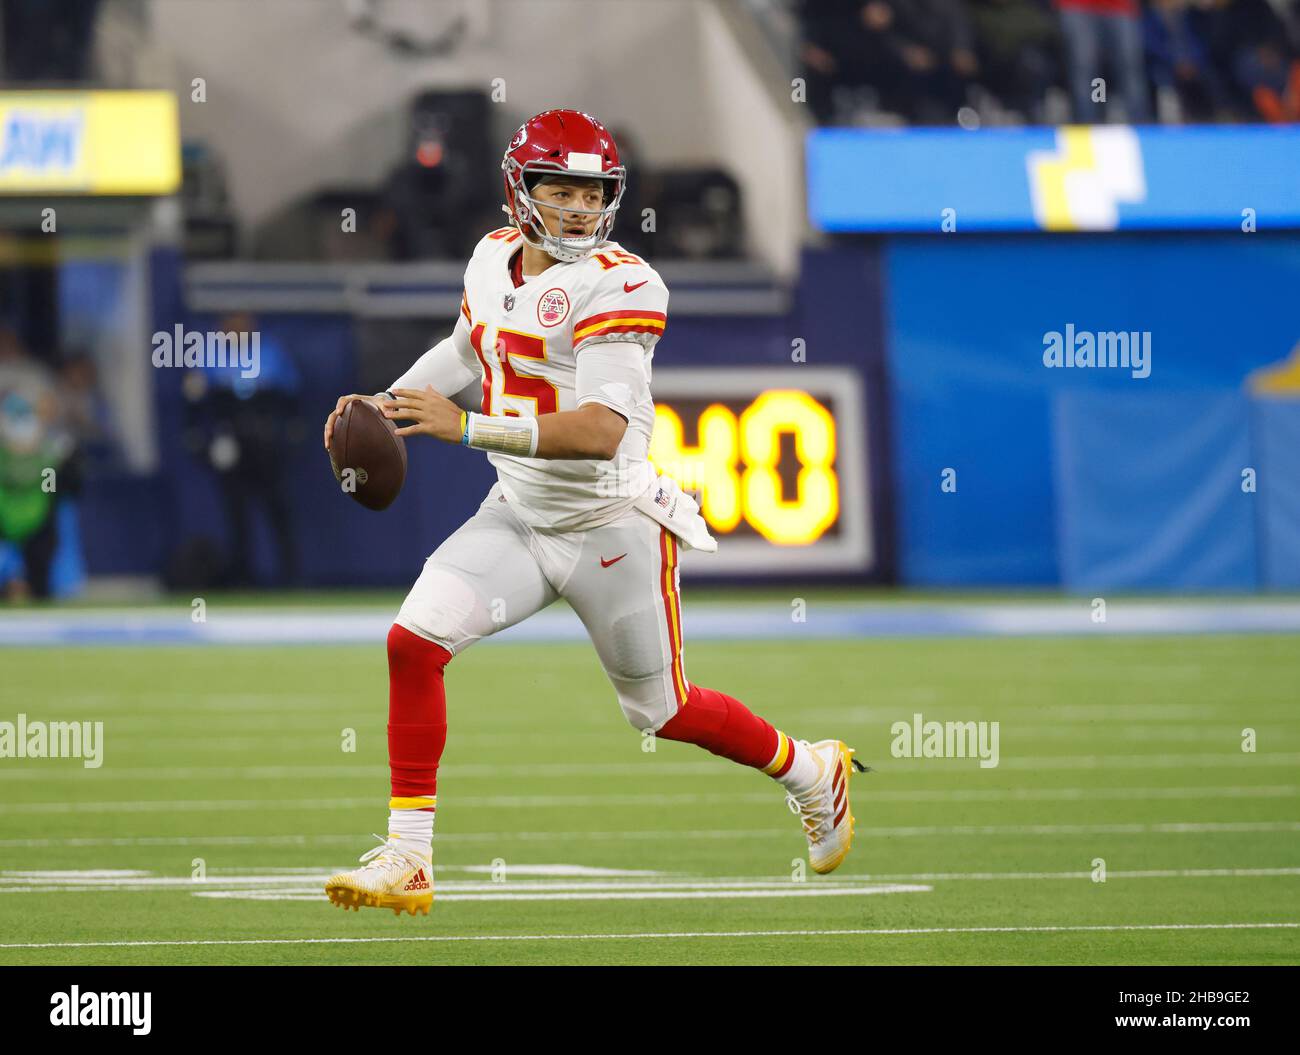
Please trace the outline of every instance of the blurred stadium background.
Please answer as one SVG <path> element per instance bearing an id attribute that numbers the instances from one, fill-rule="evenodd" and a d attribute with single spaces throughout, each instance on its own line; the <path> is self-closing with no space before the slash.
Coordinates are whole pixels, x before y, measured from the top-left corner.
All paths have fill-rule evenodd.
<path id="1" fill-rule="evenodd" d="M 658 266 L 671 292 L 667 332 L 656 352 L 656 454 L 700 489 L 721 553 L 685 561 L 688 663 L 737 674 L 756 696 L 785 677 L 824 726 L 840 718 L 886 756 L 890 716 L 1033 713 L 1043 740 L 1025 758 L 1078 749 L 1098 759 L 1136 749 L 1183 792 L 1188 768 L 1226 780 L 1218 801 L 1234 860 L 1296 872 L 1295 845 L 1241 832 L 1294 832 L 1300 666 L 1300 6 L 1292 0 L 100 0 L 0 0 L 0 597 L 4 711 L 94 716 L 100 699 L 137 767 L 197 765 L 239 744 L 220 738 L 272 691 L 321 693 L 334 724 L 383 726 L 383 633 L 424 557 L 471 512 L 493 479 L 487 461 L 446 445 L 413 442 L 406 491 L 383 515 L 341 497 L 317 436 L 338 394 L 380 390 L 453 325 L 469 248 L 501 220 L 499 156 L 513 128 L 542 108 L 585 108 L 612 128 L 631 174 L 614 237 Z M 47 867 L 95 867 L 58 840 L 92 834 L 50 804 L 124 792 L 78 790 L 84 778 L 7 762 L 4 861 L 33 846 Z M 191 333 L 257 335 L 261 371 L 157 365 L 159 345 Z M 383 751 L 373 743 L 357 804 L 293 862 L 314 868 L 374 822 L 360 795 L 383 795 Z M 1054 368 L 1043 358 L 1054 334 L 1122 335 L 1142 364 Z M 581 642 L 577 621 L 555 611 L 511 631 L 501 668 L 529 680 L 535 642 Z M 1267 724 L 1271 774 L 1203 769 L 1201 756 L 1241 761 L 1240 727 Z M 161 696 L 203 701 L 207 719 L 150 754 L 149 738 L 167 734 Z M 1208 834 L 1184 854 L 1151 850 L 1151 867 L 1214 867 L 1225 858 Z M 588 656 L 581 709 L 628 738 Z M 293 654 L 257 698 L 273 659 L 243 645 L 337 645 Z M 1176 705 L 1195 728 L 1164 735 L 1158 704 Z M 948 864 L 938 842 L 908 859 L 919 873 Z M 1040 868 L 1087 867 L 1091 849 L 1036 862 Z M 798 673 L 824 661 L 813 638 L 839 641 L 811 683 Z M 138 817 L 101 821 L 124 837 L 146 830 Z M 1133 823 L 1185 820 L 1162 806 Z M 249 798 L 277 793 L 245 772 Z M 1008 637 L 986 647 L 953 640 L 971 635 Z M 1128 651 L 1093 651 L 1118 634 Z"/>
<path id="2" fill-rule="evenodd" d="M 404 586 L 432 544 L 457 525 L 491 478 L 486 462 L 417 443 L 411 484 L 392 513 L 377 518 L 339 501 L 315 441 L 319 420 L 339 392 L 380 389 L 452 325 L 466 253 L 500 219 L 499 150 L 520 119 L 551 104 L 587 107 L 613 128 L 633 172 L 616 237 L 660 266 L 672 292 L 673 331 L 659 350 L 659 395 L 672 424 L 656 441 L 698 485 L 714 473 L 709 519 L 729 543 L 707 572 L 741 581 L 804 574 L 917 587 L 1053 587 L 1071 590 L 1278 590 L 1300 586 L 1300 489 L 1296 363 L 1300 140 L 1295 124 L 1296 5 L 1265 0 L 1150 4 L 968 0 L 618 3 L 238 2 L 94 0 L 55 5 L 6 0 L 0 369 L 5 398 L 0 577 L 9 596 L 73 598 L 242 587 Z M 1097 7 L 1131 20 L 1146 49 L 1135 69 L 1098 67 L 1106 103 L 1071 105 L 1070 27 Z M 1044 369 L 1043 334 L 1077 330 L 1150 333 L 1152 371 Z M 262 373 L 154 368 L 154 335 L 258 332 Z M 778 509 L 765 506 L 745 456 L 721 463 L 719 442 L 768 450 L 784 487 Z M 1065 133 L 1027 120 L 1125 121 L 1124 99 L 1168 123 Z M 800 502 L 794 474 L 824 453 L 835 487 Z M 763 390 L 804 390 L 837 426 L 826 452 L 817 409 L 771 398 L 745 419 Z M 713 403 L 728 408 L 711 443 L 699 440 L 700 415 Z M 580 25 L 584 63 L 552 60 Z M 645 54 L 672 39 L 672 56 Z"/>

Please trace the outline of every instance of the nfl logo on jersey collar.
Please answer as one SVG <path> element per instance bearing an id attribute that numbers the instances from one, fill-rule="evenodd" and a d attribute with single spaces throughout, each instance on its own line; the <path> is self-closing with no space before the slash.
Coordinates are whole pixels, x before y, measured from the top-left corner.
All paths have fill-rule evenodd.
<path id="1" fill-rule="evenodd" d="M 513 310 L 516 300 L 514 293 L 506 293 L 503 297 L 503 307 L 506 312 Z"/>

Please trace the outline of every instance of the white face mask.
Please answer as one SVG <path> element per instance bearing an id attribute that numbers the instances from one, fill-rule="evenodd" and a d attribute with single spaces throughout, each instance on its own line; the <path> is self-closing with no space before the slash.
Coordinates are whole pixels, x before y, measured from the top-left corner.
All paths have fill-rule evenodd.
<path id="1" fill-rule="evenodd" d="M 591 235 L 575 237 L 553 235 L 547 230 L 539 208 L 543 204 L 551 208 L 559 208 L 549 203 L 543 203 L 533 198 L 525 184 L 522 171 L 512 182 L 515 192 L 516 206 L 526 223 L 520 228 L 524 241 L 532 247 L 545 252 L 561 262 L 573 262 L 582 258 L 608 239 L 626 184 L 624 171 L 621 167 L 612 173 L 602 175 L 581 173 L 574 174 L 606 179 L 618 179 L 619 187 L 614 199 L 600 209 L 587 209 L 564 205 L 563 212 L 580 215 L 599 217 L 594 231 Z M 523 227 L 533 226 L 536 240 Z M 509 214 L 508 206 L 502 209 Z"/>

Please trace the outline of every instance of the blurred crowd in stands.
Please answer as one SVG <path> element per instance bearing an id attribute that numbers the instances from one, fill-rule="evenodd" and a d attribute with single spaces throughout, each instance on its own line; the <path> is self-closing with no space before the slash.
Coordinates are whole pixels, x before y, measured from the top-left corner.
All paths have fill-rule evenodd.
<path id="1" fill-rule="evenodd" d="M 820 124 L 964 124 L 960 111 L 997 123 L 1295 122 L 1300 121 L 1300 0 L 796 0 L 802 32 L 798 58 Z"/>
<path id="2" fill-rule="evenodd" d="M 430 90 L 416 93 L 406 106 L 406 143 L 381 183 L 322 185 L 293 200 L 244 235 L 244 249 L 255 259 L 292 261 L 465 260 L 483 234 L 504 224 L 500 162 L 502 149 L 520 115 L 505 116 L 482 90 Z M 610 128 L 630 174 L 614 237 L 627 249 L 661 259 L 720 260 L 740 258 L 744 253 L 742 191 L 726 168 L 714 165 L 657 166 L 645 159 L 631 129 Z M 191 142 L 184 148 L 182 202 L 186 219 L 186 257 L 191 260 L 228 258 L 240 254 L 241 235 L 228 191 L 223 158 L 202 143 Z M 356 226 L 342 227 L 340 217 L 351 212 Z"/>
<path id="3" fill-rule="evenodd" d="M 90 76 L 95 25 L 100 12 L 101 0 L 0 0 L 0 62 L 4 81 L 13 83 L 74 84 Z"/>

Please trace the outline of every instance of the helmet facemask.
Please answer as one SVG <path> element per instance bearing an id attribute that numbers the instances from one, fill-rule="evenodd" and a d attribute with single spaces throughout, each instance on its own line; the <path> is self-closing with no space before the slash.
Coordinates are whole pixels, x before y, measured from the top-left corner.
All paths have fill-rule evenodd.
<path id="1" fill-rule="evenodd" d="M 503 165 L 513 196 L 513 211 L 509 204 L 502 207 L 515 222 L 527 244 L 548 254 L 561 262 L 573 262 L 579 260 L 608 239 L 626 184 L 624 167 L 619 166 L 607 172 L 581 172 L 527 162 L 522 166 L 510 159 Z M 561 206 L 537 200 L 530 191 L 546 176 L 585 179 L 600 179 L 605 182 L 605 204 L 596 210 L 567 205 Z M 593 234 L 577 237 L 550 234 L 541 212 L 542 206 L 564 214 L 598 218 Z"/>

